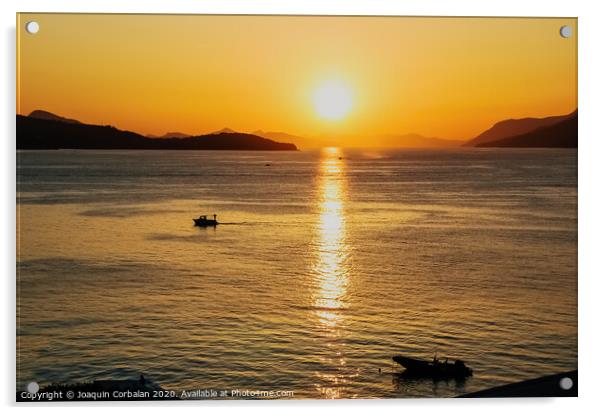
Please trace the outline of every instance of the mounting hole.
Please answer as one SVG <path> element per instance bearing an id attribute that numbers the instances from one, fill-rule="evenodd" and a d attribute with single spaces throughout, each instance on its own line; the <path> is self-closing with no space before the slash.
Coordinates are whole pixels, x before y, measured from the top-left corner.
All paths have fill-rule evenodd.
<path id="1" fill-rule="evenodd" d="M 573 387 L 573 383 L 572 379 L 568 377 L 565 377 L 561 379 L 559 383 L 560 387 L 564 390 L 569 390 Z"/>
<path id="2" fill-rule="evenodd" d="M 37 382 L 30 382 L 27 386 L 27 391 L 32 394 L 34 394 L 38 392 L 40 388 Z"/>
<path id="3" fill-rule="evenodd" d="M 27 22 L 25 26 L 26 31 L 31 34 L 36 34 L 39 30 L 40 29 L 39 24 L 35 21 L 29 21 L 31 22 Z"/>
<path id="4" fill-rule="evenodd" d="M 561 27 L 559 32 L 560 32 L 561 37 L 566 38 L 568 38 L 572 36 L 572 27 L 570 26 L 566 26 L 566 25 Z"/>

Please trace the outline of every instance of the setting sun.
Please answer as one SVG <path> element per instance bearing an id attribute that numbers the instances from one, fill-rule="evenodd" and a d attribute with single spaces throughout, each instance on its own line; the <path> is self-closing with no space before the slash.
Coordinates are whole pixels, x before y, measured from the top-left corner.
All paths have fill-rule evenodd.
<path id="1" fill-rule="evenodd" d="M 343 147 L 387 147 L 400 145 L 384 137 L 415 133 L 423 136 L 454 140 L 469 140 L 503 119 L 567 114 L 576 108 L 576 37 L 567 40 L 558 35 L 560 25 L 577 26 L 574 19 L 450 19 L 381 17 L 376 18 L 301 16 L 212 16 L 74 15 L 26 14 L 19 26 L 18 93 L 17 112 L 23 116 L 40 109 L 90 124 L 109 125 L 145 135 L 162 135 L 173 130 L 197 136 L 226 128 L 242 132 L 281 132 L 301 138 L 293 141 L 300 149 L 333 145 Z M 36 20 L 44 30 L 34 37 L 24 29 L 26 22 Z M 187 61 L 175 75 L 173 63 Z M 440 30 L 431 30 L 434 21 Z M 43 76 L 38 72 L 43 61 Z"/>
<path id="2" fill-rule="evenodd" d="M 351 110 L 353 102 L 351 89 L 347 84 L 339 80 L 330 80 L 322 83 L 316 90 L 313 97 L 314 108 L 320 117 L 330 120 L 339 120 L 345 117 Z"/>

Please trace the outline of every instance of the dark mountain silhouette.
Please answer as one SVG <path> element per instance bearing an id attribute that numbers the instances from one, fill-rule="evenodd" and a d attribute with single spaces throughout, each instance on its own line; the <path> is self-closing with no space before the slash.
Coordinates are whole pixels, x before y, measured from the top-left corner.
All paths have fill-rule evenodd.
<path id="1" fill-rule="evenodd" d="M 464 144 L 466 146 L 478 146 L 483 143 L 490 142 L 524 134 L 533 131 L 538 128 L 556 124 L 575 115 L 577 111 L 574 111 L 573 113 L 565 115 L 540 118 L 533 118 L 511 119 L 501 121 L 495 124 L 489 129 Z"/>
<path id="2" fill-rule="evenodd" d="M 285 151 L 298 150 L 294 144 L 282 143 L 260 137 L 252 134 L 234 133 L 226 133 L 212 134 L 183 138 L 149 138 L 133 132 L 120 130 L 112 126 L 105 126 L 68 122 L 52 119 L 43 119 L 35 117 L 17 115 L 16 123 L 17 133 L 17 149 L 137 149 L 212 150 L 265 150 L 270 151 L 281 150 Z"/>
<path id="3" fill-rule="evenodd" d="M 568 117 L 552 125 L 540 127 L 527 133 L 501 139 L 502 140 L 491 141 L 476 145 L 479 147 L 547 147 L 578 148 L 578 119 L 577 110 Z"/>
<path id="4" fill-rule="evenodd" d="M 33 110 L 29 115 L 29 117 L 48 120 L 59 121 L 67 123 L 80 124 L 82 123 L 77 120 L 73 119 L 65 118 L 49 112 L 42 110 Z"/>

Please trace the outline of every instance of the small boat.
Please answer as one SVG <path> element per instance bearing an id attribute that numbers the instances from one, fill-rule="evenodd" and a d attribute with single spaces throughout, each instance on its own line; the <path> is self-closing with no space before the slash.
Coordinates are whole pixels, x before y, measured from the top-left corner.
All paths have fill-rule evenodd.
<path id="1" fill-rule="evenodd" d="M 218 223 L 216 219 L 217 216 L 214 214 L 212 219 L 207 219 L 207 215 L 202 215 L 198 217 L 200 218 L 193 218 L 194 224 L 194 226 L 203 227 L 213 227 L 217 226 Z"/>
<path id="2" fill-rule="evenodd" d="M 465 363 L 461 360 L 456 360 L 452 363 L 448 363 L 448 359 L 441 360 L 434 356 L 433 360 L 421 360 L 399 355 L 392 357 L 392 360 L 404 367 L 406 370 L 402 373 L 408 376 L 438 378 L 452 378 L 461 379 L 472 376 L 472 369 L 465 365 Z"/>

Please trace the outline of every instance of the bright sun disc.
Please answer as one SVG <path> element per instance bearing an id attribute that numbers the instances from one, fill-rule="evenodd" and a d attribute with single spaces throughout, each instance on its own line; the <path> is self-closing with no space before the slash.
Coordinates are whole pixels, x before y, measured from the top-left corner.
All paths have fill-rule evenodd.
<path id="1" fill-rule="evenodd" d="M 313 100 L 315 109 L 320 116 L 326 119 L 333 120 L 340 120 L 348 114 L 352 107 L 352 95 L 351 90 L 348 85 L 341 81 L 337 80 L 331 80 L 323 83 L 318 87 L 314 93 Z"/>

